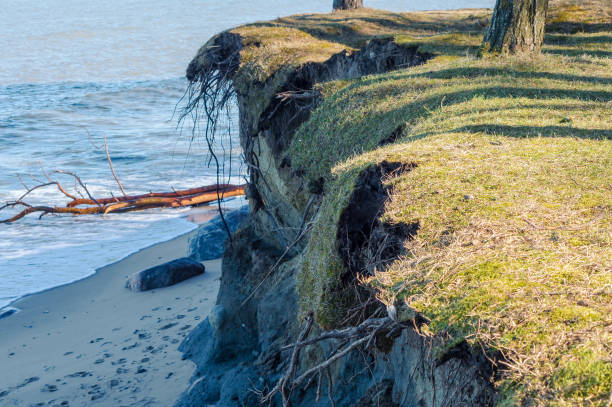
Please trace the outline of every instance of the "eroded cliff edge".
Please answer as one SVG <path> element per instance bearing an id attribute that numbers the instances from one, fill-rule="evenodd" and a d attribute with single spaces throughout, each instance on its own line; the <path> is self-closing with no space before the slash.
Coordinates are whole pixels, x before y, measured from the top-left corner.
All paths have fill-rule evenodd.
<path id="1" fill-rule="evenodd" d="M 480 64 L 469 57 L 488 16 L 486 10 L 398 15 L 387 13 L 337 15 L 330 22 L 319 16 L 304 16 L 242 27 L 218 35 L 203 46 L 188 68 L 187 75 L 199 97 L 198 86 L 231 86 L 240 108 L 240 140 L 250 171 L 248 193 L 251 215 L 234 236 L 224 255 L 222 283 L 214 313 L 190 334 L 180 348 L 198 365 L 192 384 L 176 405 L 256 406 L 292 366 L 292 348 L 309 318 L 315 319 L 309 335 L 358 325 L 368 318 L 388 318 L 390 304 L 403 314 L 362 347 L 358 347 L 295 388 L 283 389 L 292 405 L 391 406 L 485 406 L 513 399 L 513 390 L 499 397 L 500 382 L 520 384 L 516 376 L 500 377 L 494 363 L 514 363 L 486 342 L 473 341 L 472 328 L 479 322 L 465 314 L 480 310 L 456 294 L 486 306 L 495 300 L 485 296 L 473 298 L 482 279 L 489 282 L 504 262 L 485 247 L 475 258 L 463 258 L 472 274 L 462 275 L 453 284 L 474 284 L 474 292 L 448 292 L 449 303 L 424 297 L 433 276 L 417 269 L 422 261 L 429 267 L 454 267 L 445 256 L 463 256 L 460 248 L 480 246 L 483 233 L 496 234 L 494 220 L 474 238 L 474 226 L 455 213 L 475 221 L 474 201 L 484 199 L 480 186 L 465 186 L 470 175 L 479 172 L 465 157 L 473 153 L 472 161 L 487 160 L 500 145 L 510 145 L 523 159 L 540 145 L 513 145 L 512 124 L 494 128 L 493 137 L 486 122 L 446 123 L 445 103 L 462 108 L 493 89 L 468 83 L 497 76 L 495 86 L 518 74 L 517 67 L 499 63 Z M 306 346 L 297 357 L 295 377 L 348 346 L 342 339 L 331 339 Z M 395 208 L 389 201 L 401 199 L 399 194 L 434 200 L 451 212 L 434 214 L 446 220 L 432 222 L 417 213 L 426 209 L 410 202 Z M 539 98 L 528 94 L 528 86 L 498 90 L 498 98 Z M 594 146 L 608 152 L 610 130 L 605 128 L 594 129 Z M 460 186 L 426 183 L 442 176 L 456 177 Z M 401 142 L 431 137 L 436 141 L 414 147 L 408 150 Z M 587 82 L 583 90 L 596 109 L 600 101 Z M 441 171 L 448 167 L 451 174 L 419 173 L 433 167 Z M 452 174 L 458 164 L 468 164 L 464 175 Z M 406 185 L 420 182 L 424 189 L 410 191 Z M 454 88 L 442 80 L 455 80 L 465 88 Z M 597 217 L 598 202 L 592 202 L 590 215 Z M 425 69 L 404 73 L 433 59 Z M 281 406 L 282 391 L 270 401 Z M 407 94 L 410 101 L 392 105 Z M 419 291 L 405 288 L 411 280 Z M 529 397 L 537 397 L 537 389 L 530 389 Z M 436 127 L 451 126 L 435 135 Z M 564 133 L 558 125 L 549 132 Z M 506 170 L 495 167 L 483 173 Z M 429 255 L 421 253 L 429 243 Z"/>

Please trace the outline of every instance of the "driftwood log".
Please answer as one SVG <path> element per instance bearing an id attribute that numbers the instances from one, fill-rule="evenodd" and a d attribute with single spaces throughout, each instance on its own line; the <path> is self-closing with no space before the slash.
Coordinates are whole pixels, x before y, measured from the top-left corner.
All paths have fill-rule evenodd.
<path id="1" fill-rule="evenodd" d="M 33 190 L 52 185 L 56 185 L 61 192 L 63 188 L 59 182 L 55 181 L 50 183 L 40 184 L 27 190 L 25 194 L 16 200 L 8 202 L 0 207 L 0 211 L 9 208 L 24 207 L 20 212 L 7 219 L 0 220 L 0 223 L 12 223 L 30 214 L 39 213 L 41 217 L 48 214 L 66 214 L 79 215 L 100 214 L 105 215 L 112 212 L 128 212 L 154 208 L 168 208 L 191 207 L 215 201 L 222 198 L 244 195 L 244 186 L 227 184 L 209 186 L 191 189 L 157 193 L 153 192 L 147 194 L 115 197 L 95 198 L 91 196 L 87 198 L 77 198 L 65 193 L 63 193 L 73 199 L 64 206 L 56 206 L 34 205 L 28 203 L 24 200 Z"/>
<path id="2" fill-rule="evenodd" d="M 8 209 L 24 208 L 20 211 L 7 219 L 0 219 L 0 223 L 12 223 L 30 214 L 38 213 L 40 217 L 50 214 L 62 214 L 83 215 L 100 214 L 104 215 L 114 212 L 130 212 L 153 208 L 169 208 L 192 207 L 220 200 L 228 197 L 244 195 L 244 185 L 218 184 L 183 190 L 172 190 L 172 192 L 150 192 L 146 194 L 134 195 L 127 195 L 114 169 L 106 140 L 104 137 L 104 147 L 109 167 L 122 195 L 98 198 L 92 195 L 85 184 L 78 175 L 70 171 L 56 170 L 48 173 L 39 162 L 44 181 L 31 176 L 37 183 L 34 187 L 29 187 L 21 180 L 26 192 L 15 200 L 7 202 L 0 207 L 0 211 Z M 70 200 L 63 206 L 35 205 L 25 200 L 35 190 L 54 186 L 62 194 Z M 61 175 L 73 178 L 74 182 L 73 191 L 69 192 L 56 176 Z"/>

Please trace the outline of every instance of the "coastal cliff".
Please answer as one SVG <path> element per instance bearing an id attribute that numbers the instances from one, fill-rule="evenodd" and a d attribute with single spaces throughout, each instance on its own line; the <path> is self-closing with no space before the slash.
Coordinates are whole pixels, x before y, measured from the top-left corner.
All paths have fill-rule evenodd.
<path id="1" fill-rule="evenodd" d="M 294 406 L 486 406 L 525 403 L 564 405 L 607 402 L 612 376 L 610 357 L 611 217 L 612 192 L 603 181 L 612 177 L 612 127 L 606 119 L 612 93 L 609 11 L 603 2 L 591 1 L 581 8 L 570 2 L 553 2 L 544 56 L 536 60 L 475 58 L 490 11 L 470 10 L 394 14 L 370 9 L 327 15 L 303 15 L 243 26 L 217 35 L 202 47 L 186 71 L 195 99 L 209 96 L 211 86 L 222 94 L 236 96 L 240 114 L 240 140 L 249 173 L 249 217 L 226 247 L 216 309 L 182 342 L 181 351 L 197 365 L 195 376 L 176 406 L 256 406 L 284 382 L 268 402 L 282 406 L 282 399 Z M 315 372 L 301 382 L 295 378 L 315 367 Z M 379 328 L 367 332 L 368 321 L 380 322 Z M 297 349 L 292 343 L 314 341 Z M 213 103 L 207 109 L 223 109 Z"/>

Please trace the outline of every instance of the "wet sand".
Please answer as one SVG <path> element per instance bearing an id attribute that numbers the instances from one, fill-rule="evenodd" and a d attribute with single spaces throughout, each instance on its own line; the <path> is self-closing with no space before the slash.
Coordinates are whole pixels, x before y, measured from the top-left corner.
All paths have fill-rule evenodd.
<path id="1" fill-rule="evenodd" d="M 183 361 L 177 348 L 188 332 L 207 316 L 215 302 L 219 285 L 221 260 L 205 261 L 206 273 L 174 286 L 136 294 L 123 287 L 127 276 L 137 271 L 187 255 L 190 233 L 138 252 L 119 262 L 101 269 L 94 275 L 83 280 L 24 298 L 12 305 L 21 311 L 0 320 L 0 406 L 171 406 L 178 396 L 186 387 L 195 366 L 189 361 Z"/>

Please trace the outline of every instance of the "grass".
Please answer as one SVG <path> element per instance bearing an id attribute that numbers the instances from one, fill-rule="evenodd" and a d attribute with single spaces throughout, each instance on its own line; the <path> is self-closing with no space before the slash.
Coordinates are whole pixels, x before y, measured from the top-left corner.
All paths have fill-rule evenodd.
<path id="1" fill-rule="evenodd" d="M 609 406 L 612 383 L 612 31 L 607 1 L 594 0 L 581 2 L 553 1 L 543 54 L 532 59 L 503 58 L 475 59 L 488 10 L 397 14 L 371 10 L 327 15 L 304 15 L 241 27 L 247 46 L 243 52 L 243 73 L 254 74 L 263 82 L 291 66 L 324 60 L 340 49 L 356 47 L 374 36 L 394 36 L 397 41 L 437 55 L 423 66 L 379 75 L 318 85 L 324 96 L 322 104 L 298 131 L 288 151 L 294 170 L 302 170 L 309 182 L 325 179 L 325 195 L 305 253 L 299 289 L 302 310 L 315 310 L 320 325 L 334 327 L 352 301 L 340 282 L 344 267 L 337 251 L 337 224 L 360 171 L 384 160 L 419 164 L 411 171 L 386 181 L 392 192 L 381 217 L 388 223 L 420 223 L 419 233 L 406 244 L 406 254 L 365 282 L 383 301 L 402 300 L 431 319 L 427 331 L 451 344 L 463 341 L 486 350 L 499 364 L 500 405 Z M 401 136 L 391 144 L 380 144 L 398 130 Z"/>

